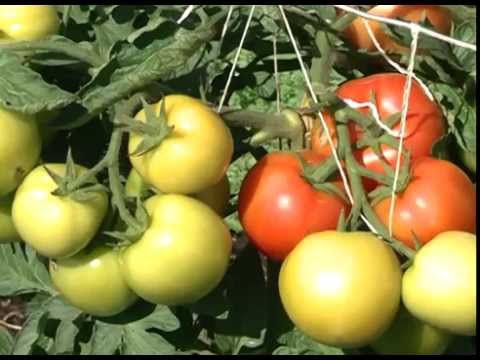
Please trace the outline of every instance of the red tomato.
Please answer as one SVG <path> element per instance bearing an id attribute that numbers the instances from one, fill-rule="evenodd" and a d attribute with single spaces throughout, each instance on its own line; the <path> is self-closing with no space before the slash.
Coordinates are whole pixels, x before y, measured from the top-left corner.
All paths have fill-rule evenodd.
<path id="1" fill-rule="evenodd" d="M 239 195 L 239 217 L 245 231 L 255 246 L 266 255 L 275 260 L 283 260 L 295 246 L 299 242 L 308 234 L 319 231 L 335 229 L 342 209 L 348 210 L 348 205 L 339 197 L 322 191 L 318 191 L 302 177 L 302 170 L 300 161 L 294 154 L 285 152 L 270 153 L 262 159 L 249 171 L 242 184 Z M 309 163 L 318 163 L 325 158 L 311 151 L 302 153 L 303 158 Z M 336 185 L 342 188 L 341 182 L 335 182 Z"/>
<path id="2" fill-rule="evenodd" d="M 410 152 L 412 159 L 430 155 L 433 144 L 444 134 L 445 130 L 442 114 L 436 103 L 430 100 L 417 82 L 413 80 L 407 114 L 404 143 L 404 148 Z M 404 88 L 406 81 L 406 76 L 398 73 L 383 73 L 349 81 L 340 86 L 337 91 L 337 95 L 343 99 L 350 99 L 357 102 L 368 102 L 373 91 L 375 95 L 377 108 L 381 119 L 383 120 L 396 113 L 401 112 Z M 355 155 L 362 165 L 373 171 L 380 173 L 384 172 L 380 160 L 370 147 L 356 150 Z M 325 156 L 329 155 L 331 151 L 321 125 L 318 121 L 312 133 L 312 147 L 316 152 Z M 381 149 L 385 161 L 394 167 L 396 163 L 397 150 L 385 145 Z M 358 141 L 362 134 L 362 130 L 351 121 L 349 128 L 352 142 Z M 332 136 L 336 138 L 335 130 L 332 117 L 326 114 L 325 119 L 331 132 Z M 396 133 L 400 133 L 400 121 L 392 128 Z M 368 181 L 367 190 L 372 190 L 376 184 Z M 370 112 L 368 107 L 359 109 L 366 114 Z"/>
<path id="3" fill-rule="evenodd" d="M 451 231 L 463 231 L 476 233 L 476 195 L 474 186 L 466 174 L 458 167 L 450 162 L 429 157 L 417 158 L 412 163 L 412 170 L 411 180 L 404 191 L 396 196 L 393 223 L 393 235 L 411 248 L 415 246 L 412 230 L 423 245 L 442 232 Z M 385 225 L 388 225 L 390 202 L 390 196 L 376 204 L 374 211 Z"/>
<path id="4" fill-rule="evenodd" d="M 448 34 L 452 23 L 452 16 L 447 8 L 436 5 L 377 5 L 367 12 L 372 15 L 381 16 L 393 19 L 399 18 L 405 21 L 420 22 L 425 16 L 433 26 L 435 30 L 444 34 Z M 358 48 L 370 50 L 377 50 L 368 33 L 363 19 L 359 17 L 352 22 L 345 32 L 346 36 L 352 44 Z M 383 31 L 380 22 L 371 20 L 367 20 L 375 37 L 382 48 L 388 52 L 404 52 L 409 50 L 398 44 Z"/>

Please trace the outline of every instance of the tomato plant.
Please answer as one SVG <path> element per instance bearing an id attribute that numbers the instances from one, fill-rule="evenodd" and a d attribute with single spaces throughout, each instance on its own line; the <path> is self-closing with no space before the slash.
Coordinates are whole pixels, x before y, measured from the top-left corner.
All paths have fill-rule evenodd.
<path id="1" fill-rule="evenodd" d="M 406 307 L 414 316 L 431 325 L 455 334 L 469 336 L 476 336 L 476 235 L 459 231 L 446 231 L 438 235 L 427 244 L 421 248 L 415 257 L 412 266 L 405 272 L 402 285 L 402 298 Z"/>
<path id="2" fill-rule="evenodd" d="M 287 313 L 296 326 L 319 342 L 330 345 L 348 348 L 364 346 L 377 338 L 389 327 L 397 312 L 400 300 L 401 278 L 400 264 L 393 251 L 384 243 L 369 232 L 353 232 L 345 233 L 333 231 L 325 231 L 311 234 L 301 241 L 288 256 L 282 265 L 279 280 L 279 286 L 281 299 Z"/>
<path id="3" fill-rule="evenodd" d="M 231 237 L 227 227 L 222 220 L 211 208 L 197 200 L 186 196 L 169 194 L 155 196 L 148 199 L 145 205 L 151 219 L 151 224 L 143 236 L 136 242 L 123 251 L 120 258 L 122 270 L 128 285 L 137 295 L 150 302 L 169 305 L 175 305 L 193 303 L 206 295 L 218 285 L 226 271 L 231 250 Z"/>
<path id="4" fill-rule="evenodd" d="M 403 191 L 397 195 L 393 218 L 393 235 L 412 248 L 415 246 L 415 236 L 422 245 L 428 242 L 440 233 L 451 230 L 456 230 L 476 233 L 476 194 L 473 184 L 464 172 L 449 161 L 426 157 L 415 160 L 412 164 L 410 182 Z M 383 224 L 388 224 L 391 198 L 387 197 L 373 207 Z"/>
<path id="5" fill-rule="evenodd" d="M 113 316 L 123 311 L 135 302 L 138 298 L 128 287 L 121 272 L 117 252 L 111 248 L 103 245 L 96 245 L 83 250 L 69 258 L 50 261 L 49 270 L 53 283 L 62 296 L 71 304 L 89 314 L 102 317 Z"/>
<path id="6" fill-rule="evenodd" d="M 21 113 L 0 108 L 0 165 L 2 169 L 0 176 L 0 197 L 14 190 L 22 180 L 25 175 L 33 168 L 39 159 L 41 148 L 41 140 L 37 124 L 32 116 L 26 115 Z"/>
<path id="7" fill-rule="evenodd" d="M 345 5 L 55 5 L 0 5 L 0 355 L 319 355 L 389 353 L 476 353 L 472 291 L 476 290 L 470 246 L 458 240 L 433 261 L 421 261 L 439 231 L 475 232 L 475 198 L 476 110 L 476 7 L 468 5 L 357 5 L 353 8 Z M 458 40 L 448 42 L 436 33 L 420 31 L 415 55 L 408 50 L 412 32 L 407 27 L 368 22 L 395 66 L 366 37 L 362 12 L 415 21 Z M 399 175 L 394 177 L 406 75 L 412 59 L 414 73 Z M 389 230 L 387 207 L 396 180 L 394 235 Z M 317 114 L 324 114 L 336 151 L 333 155 Z M 374 118 L 371 107 L 354 105 L 370 101 L 377 106 L 382 127 Z M 405 313 L 398 312 L 403 287 Z M 418 250 L 411 229 L 424 246 Z"/>
<path id="8" fill-rule="evenodd" d="M 275 260 L 281 260 L 308 234 L 319 231 L 335 229 L 342 211 L 348 211 L 348 207 L 344 200 L 337 195 L 317 190 L 302 177 L 302 170 L 300 161 L 294 154 L 286 153 L 271 153 L 262 158 L 249 172 L 243 181 L 239 196 L 238 208 L 240 220 L 245 231 L 253 243 L 265 254 Z M 308 152 L 301 155 L 311 163 L 319 163 L 322 158 Z M 336 186 L 341 187 L 341 182 L 337 182 Z"/>
<path id="9" fill-rule="evenodd" d="M 15 40 L 38 40 L 57 33 L 60 24 L 55 7 L 51 5 L 2 5 L 2 10 L 0 14 L 0 42 L 4 39 Z"/>
<path id="10" fill-rule="evenodd" d="M 50 258 L 59 258 L 71 256 L 85 247 L 93 238 L 102 222 L 107 210 L 108 200 L 106 193 L 102 191 L 90 192 L 90 198 L 80 201 L 68 196 L 64 197 L 51 194 L 58 186 L 45 167 L 57 175 L 61 176 L 65 175 L 66 168 L 65 164 L 46 164 L 37 167 L 28 174 L 16 192 L 12 208 L 12 217 L 16 228 L 22 239 L 41 254 Z M 76 169 L 80 174 L 88 170 L 77 164 Z"/>
<path id="11" fill-rule="evenodd" d="M 137 155 L 133 154 L 142 141 L 142 136 L 134 132 L 130 136 L 129 147 L 131 163 L 145 181 L 164 193 L 172 193 L 192 194 L 203 190 L 219 182 L 224 175 L 231 159 L 233 148 L 233 141 L 229 130 L 218 115 L 199 101 L 190 97 L 179 95 L 173 95 L 165 97 L 165 115 L 168 126 L 172 127 L 172 133 L 165 138 L 159 146 L 143 154 Z M 138 120 L 145 121 L 145 114 L 142 110 L 137 116 Z M 158 103 L 155 111 L 159 112 L 162 104 Z"/>

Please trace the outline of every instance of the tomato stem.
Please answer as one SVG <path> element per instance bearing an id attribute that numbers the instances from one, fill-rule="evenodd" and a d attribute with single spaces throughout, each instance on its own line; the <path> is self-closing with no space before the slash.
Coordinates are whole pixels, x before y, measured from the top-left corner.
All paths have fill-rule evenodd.
<path id="1" fill-rule="evenodd" d="M 352 208 L 352 217 L 351 221 L 355 224 L 361 211 L 382 238 L 396 251 L 409 259 L 414 258 L 415 251 L 394 238 L 389 236 L 388 230 L 382 222 L 378 218 L 371 206 L 362 184 L 361 175 L 362 171 L 360 166 L 354 157 L 350 141 L 348 127 L 344 122 L 337 123 L 338 143 L 339 148 L 343 150 L 340 153 L 344 154 L 345 158 L 346 169 L 350 180 L 354 200 L 354 204 Z M 334 116 L 340 115 L 341 111 L 337 111 Z"/>

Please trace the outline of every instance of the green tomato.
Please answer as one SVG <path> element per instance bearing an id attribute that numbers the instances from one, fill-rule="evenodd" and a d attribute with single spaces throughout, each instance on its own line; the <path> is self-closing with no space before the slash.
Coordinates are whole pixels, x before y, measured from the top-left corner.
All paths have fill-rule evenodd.
<path id="1" fill-rule="evenodd" d="M 403 276 L 402 291 L 402 297 L 404 305 L 412 315 L 424 322 L 443 330 L 459 335 L 472 336 L 476 335 L 476 236 L 470 233 L 458 231 L 448 231 L 438 235 L 420 249 L 415 256 L 413 263 Z"/>
<path id="2" fill-rule="evenodd" d="M 58 187 L 43 166 L 45 166 L 58 175 L 64 176 L 66 168 L 65 164 L 45 164 L 34 169 L 28 174 L 16 192 L 12 210 L 12 215 L 15 226 L 22 239 L 31 246 L 39 253 L 50 258 L 61 258 L 71 256 L 85 247 L 95 235 L 101 224 L 107 212 L 108 202 L 107 194 L 103 191 L 92 192 L 92 197 L 84 201 L 77 201 L 68 196 L 63 197 L 51 194 Z M 76 165 L 78 176 L 88 170 L 82 166 Z"/>
<path id="3" fill-rule="evenodd" d="M 323 231 L 308 235 L 289 253 L 282 265 L 279 277 L 279 290 L 282 303 L 288 316 L 299 329 L 320 343 L 332 346 L 346 348 L 358 348 L 369 344 L 377 338 L 389 327 L 397 312 L 400 303 L 401 275 L 400 264 L 395 254 L 387 244 L 370 232 L 349 232 Z"/>
<path id="4" fill-rule="evenodd" d="M 416 354 L 420 355 L 433 354 L 441 354 L 445 352 L 452 338 L 450 334 L 420 321 L 414 317 L 403 307 L 401 307 L 393 323 L 385 333 L 370 346 L 379 354 L 393 354 L 397 355 L 402 354 Z"/>
<path id="5" fill-rule="evenodd" d="M 13 193 L 0 198 L 0 243 L 6 243 L 15 241 L 20 240 L 18 233 L 15 228 L 12 218 L 11 211 L 13 199 Z"/>
<path id="6" fill-rule="evenodd" d="M 154 105 L 156 113 L 160 114 L 161 104 L 165 100 L 166 122 L 173 127 L 172 132 L 156 147 L 147 152 L 140 155 L 130 155 L 130 160 L 133 166 L 147 183 L 163 193 L 194 194 L 218 183 L 225 174 L 231 160 L 233 152 L 233 140 L 229 129 L 218 114 L 200 100 L 185 95 L 168 95 L 160 102 Z M 133 154 L 139 145 L 144 140 L 144 136 L 131 131 L 129 139 L 129 153 Z M 136 115 L 136 119 L 145 122 L 145 113 L 143 109 Z"/>
<path id="7" fill-rule="evenodd" d="M 131 245 L 123 251 L 120 258 L 123 272 L 128 285 L 137 295 L 150 302 L 167 305 L 176 305 L 193 303 L 206 295 L 217 286 L 223 277 L 228 267 L 232 244 L 231 236 L 228 228 L 221 218 L 208 206 L 199 201 L 187 196 L 174 194 L 152 196 L 145 203 L 151 222 L 150 226 L 139 240 Z"/>
<path id="8" fill-rule="evenodd" d="M 57 33 L 60 25 L 59 19 L 54 5 L 1 5 L 0 18 L 0 41 L 3 39 L 20 41 L 25 40 L 29 41 L 42 39 L 50 35 Z"/>
<path id="9" fill-rule="evenodd" d="M 121 273 L 117 251 L 104 245 L 97 246 L 83 250 L 70 258 L 50 261 L 49 270 L 54 285 L 66 301 L 86 313 L 103 317 L 115 315 L 123 311 L 135 302 L 138 298 L 128 287 Z"/>
<path id="10" fill-rule="evenodd" d="M 21 113 L 0 108 L 0 197 L 12 192 L 19 184 L 23 178 L 35 165 L 39 158 L 41 150 L 41 139 L 38 127 L 34 117 Z"/>

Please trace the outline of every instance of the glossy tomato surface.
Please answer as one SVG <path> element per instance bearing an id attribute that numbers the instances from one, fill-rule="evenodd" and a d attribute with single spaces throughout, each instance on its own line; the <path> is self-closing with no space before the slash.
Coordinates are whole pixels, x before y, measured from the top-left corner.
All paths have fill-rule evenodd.
<path id="1" fill-rule="evenodd" d="M 69 196 L 57 196 L 52 193 L 58 186 L 46 170 L 45 167 L 59 176 L 64 176 L 66 171 L 66 165 L 58 163 L 40 165 L 30 172 L 19 187 L 16 192 L 12 208 L 12 216 L 14 224 L 22 239 L 39 253 L 50 258 L 61 258 L 71 256 L 87 246 L 97 232 L 106 214 L 108 206 L 108 196 L 104 190 L 92 192 L 88 200 L 78 201 Z M 86 167 L 75 165 L 79 175 L 87 171 Z"/>
<path id="2" fill-rule="evenodd" d="M 393 235 L 410 247 L 415 248 L 414 234 L 423 245 L 442 232 L 454 230 L 476 233 L 476 194 L 474 186 L 468 177 L 459 167 L 447 161 L 428 157 L 423 157 L 412 162 L 411 179 L 405 190 L 396 197 L 393 221 Z M 374 207 L 375 212 L 383 223 L 388 226 L 388 219 L 391 199 L 388 197 L 378 203 Z"/>
<path id="3" fill-rule="evenodd" d="M 411 314 L 425 322 L 440 329 L 457 335 L 476 336 L 476 275 L 477 271 L 476 254 L 476 235 L 460 231 L 448 231 L 440 234 L 419 250 L 414 259 L 413 263 L 404 274 L 402 285 L 402 296 L 403 302 Z"/>
<path id="4" fill-rule="evenodd" d="M 335 229 L 342 209 L 347 212 L 349 208 L 345 201 L 339 197 L 322 191 L 318 191 L 302 177 L 302 167 L 299 159 L 294 153 L 278 152 L 268 154 L 257 163 L 249 172 L 243 181 L 239 195 L 239 217 L 243 227 L 253 244 L 269 257 L 276 260 L 281 260 L 308 234 L 319 231 Z M 318 163 L 322 161 L 323 157 L 312 152 L 301 154 L 307 162 Z M 341 188 L 341 181 L 335 184 Z"/>
<path id="5" fill-rule="evenodd" d="M 233 152 L 233 140 L 229 129 L 217 113 L 199 100 L 188 96 L 180 95 L 169 95 L 164 98 L 166 117 L 168 125 L 173 127 L 172 132 L 156 147 L 141 155 L 133 155 L 138 146 L 144 138 L 141 134 L 131 132 L 129 142 L 130 161 L 146 183 L 156 188 L 162 193 L 194 194 L 218 183 L 225 174 L 230 162 Z M 135 118 L 140 121 L 145 121 L 145 113 L 142 109 Z M 155 105 L 155 110 L 159 115 L 161 107 L 161 101 Z"/>
<path id="6" fill-rule="evenodd" d="M 175 194 L 153 196 L 146 201 L 145 205 L 151 220 L 150 226 L 139 240 L 123 250 L 120 258 L 122 270 L 128 285 L 137 295 L 150 302 L 167 305 L 177 305 L 194 303 L 214 289 L 222 279 L 229 263 L 232 244 L 231 236 L 228 228 L 221 217 L 211 208 L 198 200 L 187 196 Z"/>
<path id="7" fill-rule="evenodd" d="M 400 264 L 394 252 L 385 242 L 368 232 L 348 232 L 324 231 L 311 234 L 301 241 L 288 256 L 282 264 L 279 279 L 279 289 L 281 300 L 288 316 L 299 329 L 320 343 L 343 348 L 357 348 L 367 345 L 379 337 L 390 325 L 394 318 L 400 303 L 401 275 Z"/>
<path id="8" fill-rule="evenodd" d="M 89 314 L 103 317 L 116 315 L 132 305 L 138 298 L 128 287 L 122 275 L 118 260 L 118 254 L 114 249 L 103 245 L 96 245 L 95 247 L 84 250 L 69 258 L 60 260 L 50 261 L 49 270 L 53 283 L 65 300 L 82 311 Z"/>

